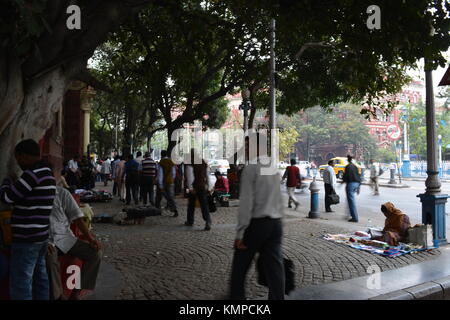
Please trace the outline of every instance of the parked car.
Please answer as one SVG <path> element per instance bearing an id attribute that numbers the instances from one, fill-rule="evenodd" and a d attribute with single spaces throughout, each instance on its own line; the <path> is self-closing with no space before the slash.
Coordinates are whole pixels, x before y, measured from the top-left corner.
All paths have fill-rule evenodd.
<path id="1" fill-rule="evenodd" d="M 348 165 L 348 161 L 346 157 L 336 157 L 329 160 L 333 160 L 335 165 L 334 166 L 334 171 L 338 179 L 342 179 L 344 174 L 345 167 Z M 321 165 L 319 168 L 319 173 L 322 178 L 323 176 L 323 172 L 326 168 L 329 165 Z M 356 161 L 354 162 L 358 169 L 359 174 L 361 174 L 362 170 L 361 171 L 362 166 L 361 164 Z"/>
<path id="2" fill-rule="evenodd" d="M 221 171 L 219 172 L 223 175 L 225 175 L 227 174 L 227 170 L 230 169 L 229 161 L 225 159 L 214 159 L 209 162 L 210 172 L 212 174 L 214 174 L 216 170 Z"/>

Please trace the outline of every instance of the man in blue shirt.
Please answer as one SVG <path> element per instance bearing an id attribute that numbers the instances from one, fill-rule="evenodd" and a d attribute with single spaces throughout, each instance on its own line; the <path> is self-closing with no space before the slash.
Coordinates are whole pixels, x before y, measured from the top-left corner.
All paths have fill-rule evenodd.
<path id="1" fill-rule="evenodd" d="M 125 168 L 125 174 L 126 196 L 126 204 L 130 206 L 131 199 L 131 195 L 137 206 L 139 202 L 138 196 L 139 176 L 139 163 L 133 159 L 133 155 L 129 154 L 126 159 Z"/>

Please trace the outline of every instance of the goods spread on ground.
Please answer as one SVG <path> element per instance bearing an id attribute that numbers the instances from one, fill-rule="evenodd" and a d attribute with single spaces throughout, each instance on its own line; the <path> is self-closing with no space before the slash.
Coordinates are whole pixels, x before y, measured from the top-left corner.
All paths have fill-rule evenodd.
<path id="1" fill-rule="evenodd" d="M 80 196 L 81 203 L 82 202 L 88 203 L 93 202 L 108 202 L 112 200 L 113 198 L 112 194 L 106 191 L 102 190 L 90 190 L 78 189 L 74 192 Z"/>
<path id="2" fill-rule="evenodd" d="M 399 246 L 389 246 L 388 243 L 376 240 L 372 240 L 370 234 L 362 231 L 358 231 L 352 234 L 326 234 L 322 237 L 326 240 L 345 245 L 349 246 L 355 249 L 361 250 L 388 257 L 394 258 L 406 254 L 413 253 L 421 251 L 434 249 L 429 247 L 427 248 L 421 245 L 409 243 L 399 243 Z"/>

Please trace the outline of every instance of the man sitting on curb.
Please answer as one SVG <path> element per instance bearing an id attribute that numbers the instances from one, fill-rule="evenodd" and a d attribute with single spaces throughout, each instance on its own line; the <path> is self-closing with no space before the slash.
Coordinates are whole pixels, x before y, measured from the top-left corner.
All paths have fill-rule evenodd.
<path id="1" fill-rule="evenodd" d="M 100 244 L 93 236 L 84 220 L 84 215 L 77 204 L 75 200 L 69 192 L 61 187 L 57 187 L 56 192 L 56 196 L 50 218 L 50 242 L 47 260 L 47 265 L 54 299 L 58 299 L 62 298 L 63 288 L 60 273 L 60 268 L 58 260 L 58 254 L 68 254 L 83 261 L 83 265 L 81 269 L 81 288 L 72 290 L 69 300 L 80 300 L 80 294 L 82 289 L 94 291 L 101 260 L 100 248 Z M 73 221 L 79 229 L 86 240 L 85 242 L 75 237 L 70 227 Z"/>

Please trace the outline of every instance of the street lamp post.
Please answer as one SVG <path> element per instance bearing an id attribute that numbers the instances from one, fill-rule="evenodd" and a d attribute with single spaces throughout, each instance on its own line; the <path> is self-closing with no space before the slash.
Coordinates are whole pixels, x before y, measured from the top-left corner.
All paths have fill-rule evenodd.
<path id="1" fill-rule="evenodd" d="M 241 94 L 242 98 L 242 102 L 240 106 L 239 107 L 240 110 L 243 110 L 244 116 L 244 122 L 243 126 L 244 130 L 244 134 L 247 135 L 248 127 L 248 111 L 251 107 L 250 100 L 249 102 L 250 95 L 250 91 L 246 88 L 242 90 Z"/>
<path id="2" fill-rule="evenodd" d="M 442 179 L 443 175 L 443 171 L 442 156 L 442 135 L 438 135 L 438 142 L 439 158 L 438 156 L 439 164 L 439 175 Z"/>
<path id="3" fill-rule="evenodd" d="M 437 141 L 436 136 L 434 95 L 433 88 L 432 71 L 425 60 L 425 74 L 426 96 L 426 119 L 427 141 L 427 178 L 425 182 L 426 188 L 425 193 L 418 195 L 422 203 L 422 224 L 432 224 L 434 246 L 442 245 L 447 243 L 446 236 L 446 219 L 445 206 L 448 196 L 447 194 L 441 194 L 441 182 L 439 177 L 437 153 L 436 147 Z"/>
<path id="4" fill-rule="evenodd" d="M 398 174 L 399 178 L 399 184 L 402 184 L 401 175 L 401 171 L 400 167 L 402 159 L 402 143 L 403 142 L 399 141 L 399 163 L 397 165 Z M 402 167 L 403 169 L 403 166 Z"/>
<path id="5" fill-rule="evenodd" d="M 246 88 L 244 89 L 243 89 L 241 93 L 242 97 L 242 102 L 240 106 L 239 107 L 240 110 L 243 110 L 244 116 L 244 122 L 243 126 L 244 132 L 244 137 L 247 137 L 248 133 L 248 111 L 251 107 L 250 100 L 249 102 L 250 95 L 250 91 Z M 244 152 L 245 164 L 248 164 L 247 151 L 247 145 L 244 141 Z"/>
<path id="6" fill-rule="evenodd" d="M 402 111 L 406 113 L 402 116 L 402 117 L 404 125 L 404 155 L 402 161 L 402 173 L 403 177 L 411 177 L 410 151 L 409 149 L 408 128 L 408 109 L 405 105 L 402 109 Z"/>

